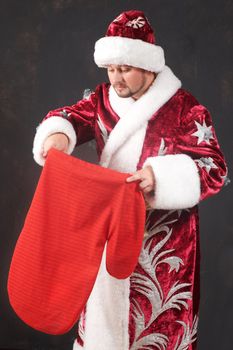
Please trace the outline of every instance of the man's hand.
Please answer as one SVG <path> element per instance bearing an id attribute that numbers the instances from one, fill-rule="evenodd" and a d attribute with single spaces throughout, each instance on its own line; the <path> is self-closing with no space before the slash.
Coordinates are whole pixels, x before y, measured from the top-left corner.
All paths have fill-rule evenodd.
<path id="1" fill-rule="evenodd" d="M 69 143 L 69 139 L 68 138 L 65 134 L 61 133 L 57 133 L 50 135 L 45 141 L 44 143 L 42 156 L 45 158 L 47 157 L 48 151 L 52 148 L 54 148 L 60 151 L 66 152 L 68 148 Z"/>
<path id="2" fill-rule="evenodd" d="M 151 166 L 146 166 L 145 168 L 135 172 L 132 176 L 129 177 L 125 180 L 128 182 L 140 181 L 139 188 L 144 192 L 142 193 L 146 194 L 154 190 L 155 186 L 155 180 L 153 170 Z"/>

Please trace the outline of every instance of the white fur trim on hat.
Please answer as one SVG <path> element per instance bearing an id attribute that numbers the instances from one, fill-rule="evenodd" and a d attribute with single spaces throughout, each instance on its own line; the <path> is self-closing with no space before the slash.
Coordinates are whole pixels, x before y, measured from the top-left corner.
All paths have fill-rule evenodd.
<path id="1" fill-rule="evenodd" d="M 41 123 L 37 130 L 34 140 L 33 147 L 33 153 L 35 161 L 40 165 L 43 166 L 45 162 L 45 160 L 42 155 L 43 151 L 43 146 L 45 141 L 47 137 L 55 133 L 64 133 L 69 139 L 69 144 L 67 154 L 71 154 L 76 144 L 76 134 L 74 129 L 71 123 L 67 120 L 61 117 L 53 116 L 47 119 Z"/>
<path id="2" fill-rule="evenodd" d="M 133 39 L 125 37 L 109 36 L 108 38 L 107 36 L 98 40 L 95 45 L 94 59 L 96 64 L 100 67 L 105 67 L 110 64 L 123 65 L 127 65 L 144 69 L 150 71 L 158 73 L 162 70 L 165 64 L 164 52 L 161 47 L 138 39 Z"/>
<path id="3" fill-rule="evenodd" d="M 195 206 L 200 201 L 200 178 L 197 167 L 193 159 L 187 155 L 183 154 L 176 154 L 174 155 L 167 155 L 147 158 L 147 159 L 143 166 L 151 165 L 152 166 L 155 178 L 155 188 L 154 195 L 146 195 L 146 198 L 152 208 L 169 210 L 174 209 L 186 209 Z"/>

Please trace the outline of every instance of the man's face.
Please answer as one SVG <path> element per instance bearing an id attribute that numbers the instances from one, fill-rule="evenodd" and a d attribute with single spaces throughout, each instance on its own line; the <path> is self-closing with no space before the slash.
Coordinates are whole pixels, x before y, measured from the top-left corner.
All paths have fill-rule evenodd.
<path id="1" fill-rule="evenodd" d="M 119 97 L 123 97 L 124 98 L 128 97 L 132 97 L 137 100 L 148 88 L 151 83 L 151 79 L 154 80 L 154 74 L 145 70 L 125 65 L 108 65 L 107 69 L 109 80 Z"/>

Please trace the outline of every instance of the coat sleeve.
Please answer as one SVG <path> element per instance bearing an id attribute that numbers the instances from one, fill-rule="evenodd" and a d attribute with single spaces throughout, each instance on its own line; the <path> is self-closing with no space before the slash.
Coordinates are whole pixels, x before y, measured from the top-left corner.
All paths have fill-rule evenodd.
<path id="1" fill-rule="evenodd" d="M 40 124 L 37 129 L 33 145 L 33 155 L 36 162 L 40 165 L 44 165 L 44 160 L 42 156 L 43 148 L 44 143 L 47 137 L 55 133 L 64 133 L 68 137 L 69 141 L 69 145 L 67 153 L 71 154 L 75 147 L 75 146 L 86 142 L 94 138 L 94 134 L 95 114 L 97 100 L 96 93 L 92 93 L 87 99 L 84 99 L 71 106 L 67 106 L 50 111 L 45 117 Z"/>
<path id="2" fill-rule="evenodd" d="M 204 106 L 198 104 L 191 107 L 186 114 L 182 116 L 179 129 L 177 135 L 174 139 L 173 154 L 147 158 L 143 166 L 152 165 L 156 183 L 154 191 L 147 196 L 147 200 L 152 208 L 163 209 L 181 209 L 190 208 L 199 203 L 199 201 L 219 192 L 225 181 L 227 171 L 225 161 L 218 143 L 210 114 Z"/>

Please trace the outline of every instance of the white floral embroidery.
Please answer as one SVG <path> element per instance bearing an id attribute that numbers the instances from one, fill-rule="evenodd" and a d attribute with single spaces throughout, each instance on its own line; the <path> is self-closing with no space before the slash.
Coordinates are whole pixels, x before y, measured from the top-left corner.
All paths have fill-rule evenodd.
<path id="1" fill-rule="evenodd" d="M 163 138 L 161 140 L 160 147 L 158 152 L 158 156 L 162 156 L 166 154 L 167 150 L 167 147 L 165 147 L 165 142 Z"/>
<path id="2" fill-rule="evenodd" d="M 184 330 L 182 338 L 180 342 L 180 336 L 178 336 L 176 344 L 174 350 L 188 350 L 190 344 L 192 344 L 196 339 L 197 334 L 198 318 L 199 317 L 195 316 L 192 326 L 190 330 L 190 325 L 182 321 L 176 321 L 179 323 L 183 326 L 183 330 Z"/>
<path id="3" fill-rule="evenodd" d="M 97 122 L 99 127 L 101 131 L 101 133 L 104 143 L 106 143 L 108 138 L 108 134 L 107 129 L 106 129 L 104 124 L 99 115 L 98 113 L 98 118 Z"/>
<path id="4" fill-rule="evenodd" d="M 140 28 L 144 26 L 146 22 L 144 18 L 140 16 L 139 17 L 127 22 L 126 25 L 127 26 L 135 28 Z"/>
<path id="5" fill-rule="evenodd" d="M 159 333 L 152 333 L 146 336 L 142 336 L 143 332 L 150 327 L 153 322 L 158 318 L 158 316 L 170 309 L 176 309 L 180 310 L 183 307 L 188 310 L 188 305 L 187 300 L 192 299 L 192 293 L 186 289 L 190 289 L 191 283 L 181 283 L 178 281 L 175 282 L 167 294 L 166 299 L 164 296 L 162 287 L 156 274 L 157 267 L 163 263 L 170 265 L 170 272 L 174 270 L 178 272 L 181 265 L 184 265 L 182 259 L 174 255 L 164 258 L 164 256 L 173 253 L 176 249 L 162 250 L 162 249 L 171 236 L 173 231 L 171 225 L 177 221 L 181 214 L 181 213 L 174 210 L 170 211 L 160 218 L 153 226 L 149 228 L 149 218 L 153 211 L 152 209 L 148 216 L 146 226 L 147 235 L 146 236 L 143 243 L 143 247 L 139 259 L 139 263 L 145 272 L 146 275 L 135 272 L 131 278 L 131 287 L 139 293 L 147 297 L 148 301 L 150 302 L 152 311 L 150 320 L 146 323 L 143 312 L 135 299 L 132 300 L 133 310 L 133 316 L 135 320 L 135 335 L 131 350 L 150 349 L 150 345 L 162 350 L 166 348 L 169 340 L 166 335 Z M 151 249 L 152 237 L 161 232 L 165 232 L 165 237 Z M 177 218 L 171 220 L 171 216 L 175 213 L 177 213 Z"/>

